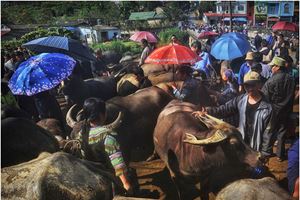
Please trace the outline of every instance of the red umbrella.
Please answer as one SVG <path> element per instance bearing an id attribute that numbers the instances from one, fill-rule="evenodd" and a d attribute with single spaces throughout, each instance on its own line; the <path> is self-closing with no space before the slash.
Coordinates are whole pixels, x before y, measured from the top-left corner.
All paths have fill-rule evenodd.
<path id="1" fill-rule="evenodd" d="M 135 33 L 130 37 L 130 40 L 138 42 L 141 42 L 142 39 L 146 39 L 149 43 L 157 43 L 157 39 L 156 39 L 155 35 L 150 32 L 144 31 L 140 31 Z"/>
<path id="2" fill-rule="evenodd" d="M 290 22 L 284 21 L 280 21 L 278 22 L 272 26 L 272 29 L 275 31 L 290 31 L 294 32 L 298 31 L 299 27 L 298 28 L 297 24 Z"/>
<path id="3" fill-rule="evenodd" d="M 200 60 L 200 57 L 196 54 L 189 48 L 185 46 L 177 44 L 169 44 L 171 45 L 164 46 L 159 48 L 155 50 L 149 55 L 145 61 L 145 63 L 162 64 L 185 64 L 189 63 L 191 64 L 196 62 Z"/>
<path id="4" fill-rule="evenodd" d="M 201 32 L 198 37 L 200 39 L 207 39 L 207 38 L 219 35 L 218 33 L 210 31 L 204 31 L 206 32 Z"/>

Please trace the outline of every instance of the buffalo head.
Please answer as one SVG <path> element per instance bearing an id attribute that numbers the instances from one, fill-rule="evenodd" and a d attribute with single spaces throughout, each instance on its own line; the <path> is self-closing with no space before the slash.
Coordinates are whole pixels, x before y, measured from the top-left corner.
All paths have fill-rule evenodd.
<path id="1" fill-rule="evenodd" d="M 255 151 L 245 144 L 240 133 L 237 128 L 225 122 L 207 114 L 202 116 L 198 116 L 198 119 L 208 128 L 209 132 L 209 137 L 203 139 L 199 139 L 195 136 L 189 133 L 186 133 L 186 139 L 184 139 L 184 142 L 189 144 L 200 145 L 204 146 L 203 151 L 211 151 L 219 145 L 222 150 L 223 159 L 221 157 L 217 160 L 227 160 L 228 162 L 235 163 L 239 162 L 247 165 L 251 167 L 251 168 L 255 168 L 262 165 L 259 159 L 260 157 L 260 153 Z"/>

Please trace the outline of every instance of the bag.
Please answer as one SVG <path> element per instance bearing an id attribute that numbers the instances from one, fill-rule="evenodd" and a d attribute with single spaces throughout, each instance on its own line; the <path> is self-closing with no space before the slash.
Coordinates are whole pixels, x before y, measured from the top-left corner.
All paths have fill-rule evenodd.
<path id="1" fill-rule="evenodd" d="M 273 49 L 272 51 L 271 49 L 267 55 L 263 55 L 263 63 L 267 63 L 271 62 L 273 53 Z"/>

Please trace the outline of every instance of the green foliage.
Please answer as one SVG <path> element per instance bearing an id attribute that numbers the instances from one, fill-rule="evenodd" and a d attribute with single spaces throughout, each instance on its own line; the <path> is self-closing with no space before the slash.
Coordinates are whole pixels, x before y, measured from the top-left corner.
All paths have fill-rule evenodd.
<path id="1" fill-rule="evenodd" d="M 99 48 L 103 50 L 104 51 L 113 51 L 117 52 L 121 54 L 123 54 L 127 52 L 132 52 L 130 53 L 136 54 L 141 53 L 142 49 L 139 43 L 134 42 L 130 41 L 125 42 L 123 41 L 110 41 L 112 42 L 108 42 L 91 45 L 94 50 L 100 49 Z"/>
<path id="2" fill-rule="evenodd" d="M 159 45 L 160 46 L 162 46 L 170 43 L 170 39 L 172 35 L 175 35 L 178 39 L 183 45 L 188 45 L 188 33 L 182 31 L 177 28 L 168 28 L 170 29 L 165 29 L 165 30 L 160 32 L 159 35 L 159 40 L 160 38 Z"/>
<path id="3" fill-rule="evenodd" d="M 38 38 L 50 36 L 63 36 L 72 38 L 73 37 L 73 33 L 71 31 L 61 28 L 54 28 L 44 29 L 40 28 L 35 31 L 33 31 L 22 36 L 19 40 L 1 41 L 1 43 L 2 49 L 7 50 L 7 51 L 15 49 L 25 43 Z"/>

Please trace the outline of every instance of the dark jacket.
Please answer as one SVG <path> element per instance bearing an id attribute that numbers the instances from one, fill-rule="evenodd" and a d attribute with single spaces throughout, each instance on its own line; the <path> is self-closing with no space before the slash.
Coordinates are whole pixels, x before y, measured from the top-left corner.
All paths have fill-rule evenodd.
<path id="1" fill-rule="evenodd" d="M 276 73 L 270 78 L 268 80 L 264 85 L 262 89 L 262 91 L 273 107 L 274 116 L 279 120 L 287 119 L 288 114 L 292 111 L 294 93 L 295 85 L 293 77 L 283 71 L 280 71 Z"/>
<path id="2" fill-rule="evenodd" d="M 35 104 L 39 114 L 40 119 L 50 118 L 54 118 L 60 121 L 61 125 L 61 128 L 64 130 L 65 121 L 63 117 L 63 115 L 58 102 L 57 102 L 56 98 L 47 91 L 44 91 L 33 96 Z"/>
<path id="3" fill-rule="evenodd" d="M 270 130 L 269 124 L 271 116 L 272 110 L 271 104 L 270 104 L 263 98 L 261 101 L 255 114 L 253 128 L 254 132 L 250 141 L 250 147 L 258 151 L 265 151 L 267 142 L 270 138 L 263 137 L 264 135 L 268 135 Z M 207 110 L 208 114 L 210 114 L 219 118 L 223 118 L 227 117 L 232 116 L 236 113 L 239 113 L 239 126 L 238 128 L 244 140 L 245 138 L 246 130 L 246 110 L 248 98 L 248 94 L 243 94 L 233 99 L 225 104 L 218 107 L 208 107 Z"/>

